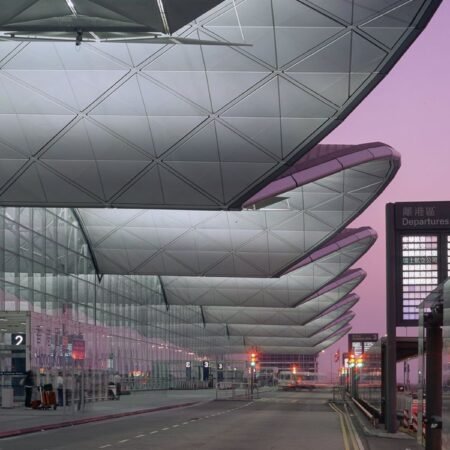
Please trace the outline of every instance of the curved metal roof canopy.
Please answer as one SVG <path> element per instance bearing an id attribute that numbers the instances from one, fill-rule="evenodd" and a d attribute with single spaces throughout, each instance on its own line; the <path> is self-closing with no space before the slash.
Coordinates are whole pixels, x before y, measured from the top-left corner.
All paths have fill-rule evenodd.
<path id="1" fill-rule="evenodd" d="M 305 303 L 313 299 L 333 299 L 337 300 L 344 297 L 356 288 L 365 278 L 367 274 L 363 269 L 351 269 L 353 270 L 348 270 L 328 284 L 303 301 Z"/>
<path id="2" fill-rule="evenodd" d="M 224 308 L 202 307 L 200 312 L 198 307 L 191 307 L 191 314 L 186 314 L 184 307 L 179 318 L 186 323 L 175 327 L 184 335 L 189 335 L 190 328 L 203 328 L 208 344 L 205 343 L 205 348 L 215 348 L 218 353 L 243 352 L 255 347 L 257 341 L 251 341 L 252 337 L 268 339 L 275 336 L 277 345 L 271 345 L 269 350 L 266 344 L 259 342 L 258 350 L 263 351 L 272 351 L 276 348 L 285 353 L 289 350 L 293 353 L 304 350 L 307 345 L 313 350 L 322 341 L 328 342 L 334 335 L 344 328 L 349 331 L 348 323 L 354 318 L 354 313 L 349 312 L 359 299 L 356 294 L 350 294 L 335 302 L 312 300 L 310 304 L 301 306 L 297 308 Z M 142 332 L 147 336 L 150 330 L 151 336 L 165 338 L 166 332 L 154 324 L 154 328 L 142 327 Z M 145 324 L 147 309 L 143 309 L 141 317 Z M 176 313 L 179 307 L 175 305 L 170 307 L 172 314 Z M 286 338 L 284 346 L 279 338 Z M 216 323 L 217 314 L 222 315 Z M 198 322 L 201 315 L 202 322 Z M 298 345 L 302 345 L 299 351 Z"/>
<path id="3" fill-rule="evenodd" d="M 290 330 L 294 333 L 298 332 L 305 333 L 310 336 L 338 320 L 349 311 L 359 300 L 359 295 L 352 293 L 333 303 L 315 303 L 301 309 L 275 308 L 271 311 L 267 308 L 239 308 L 235 311 L 231 308 L 224 309 L 220 307 L 202 307 L 202 311 L 191 311 L 193 314 L 182 314 L 178 317 L 180 329 L 202 326 L 208 335 L 232 335 L 245 336 L 248 330 L 262 330 L 266 328 L 276 333 L 283 333 L 282 329 Z M 146 310 L 142 309 L 141 318 L 146 325 Z M 179 306 L 175 305 L 170 307 L 172 313 L 176 313 Z M 235 316 L 236 312 L 246 312 L 245 316 Z M 218 320 L 219 316 L 223 317 L 223 321 Z"/>
<path id="4" fill-rule="evenodd" d="M 220 306 L 275 307 L 282 307 L 291 308 L 298 305 L 344 272 L 372 246 L 376 238 L 376 233 L 368 227 L 343 232 L 331 242 L 305 259 L 291 272 L 279 278 L 272 279 L 250 278 L 189 277 L 160 277 L 168 304 L 181 304 L 203 306 L 209 305 Z M 314 299 L 306 303 L 311 304 Z"/>
<path id="5" fill-rule="evenodd" d="M 334 0 L 244 0 L 238 1 L 226 0 L 179 32 L 180 37 L 242 42 L 241 30 L 249 47 L 129 44 L 83 44 L 78 52 L 73 44 L 0 42 L 0 205 L 92 207 L 238 209 L 270 180 L 274 180 L 340 122 L 384 76 L 424 27 L 440 1 L 380 0 L 346 2 Z M 23 13 L 17 14 L 15 2 L 4 0 L 0 2 L 0 23 L 6 27 L 17 19 L 20 23 L 35 18 L 37 27 L 50 18 L 37 16 L 37 12 L 52 3 L 32 0 L 22 0 Z M 114 5 L 113 20 L 127 2 L 96 0 L 79 0 L 82 4 L 94 6 L 84 14 L 94 17 L 99 6 Z M 165 0 L 164 5 L 172 4 L 175 14 L 182 14 L 183 1 Z M 130 21 L 142 21 L 149 25 L 145 13 Z M 201 2 L 208 7 L 216 2 Z"/>
<path id="6" fill-rule="evenodd" d="M 325 320 L 321 321 L 319 319 L 313 320 L 304 325 L 293 326 L 263 325 L 247 325 L 229 324 L 228 328 L 230 336 L 261 337 L 279 337 L 302 338 L 311 337 L 332 325 L 343 320 L 352 320 L 355 314 L 347 311 L 358 301 L 356 296 L 350 298 L 348 302 L 343 304 Z"/>
<path id="7" fill-rule="evenodd" d="M 100 272 L 112 274 L 139 274 L 248 277 L 277 277 L 350 222 L 378 196 L 395 175 L 400 165 L 400 155 L 386 144 L 373 143 L 354 146 L 318 145 L 304 158 L 276 181 L 271 183 L 252 199 L 253 204 L 266 205 L 261 209 L 230 212 L 146 210 L 79 209 L 78 213 L 92 248 Z"/>
<path id="8" fill-rule="evenodd" d="M 328 325 L 327 317 L 329 313 L 331 318 L 338 319 L 345 312 L 355 305 L 359 299 L 358 295 L 352 293 L 336 302 L 322 302 L 318 303 L 313 301 L 295 308 L 233 307 L 225 307 L 209 306 L 185 308 L 178 305 L 174 305 L 170 306 L 171 314 L 175 316 L 179 324 L 208 326 L 214 324 L 222 326 L 227 325 L 250 325 L 257 326 L 261 325 L 292 326 L 303 326 L 313 321 L 319 320 L 321 325 Z M 143 307 L 140 311 L 140 315 L 143 325 L 151 322 L 147 320 L 149 313 L 149 307 Z M 160 310 L 163 306 L 152 307 Z M 157 327 L 158 323 L 152 323 Z"/>
<path id="9" fill-rule="evenodd" d="M 202 307 L 205 323 L 235 324 L 272 325 L 282 325 L 287 326 L 294 325 L 306 325 L 311 321 L 321 316 L 333 303 L 321 302 L 308 302 L 307 304 L 294 308 L 240 307 L 206 306 Z M 360 298 L 355 294 L 351 294 L 340 301 L 344 303 L 351 301 L 356 301 Z M 336 302 L 335 305 L 340 302 Z"/>
<path id="10" fill-rule="evenodd" d="M 243 344 L 255 348 L 259 348 L 267 346 L 284 347 L 302 347 L 309 346 L 313 347 L 330 338 L 331 336 L 345 328 L 347 328 L 352 317 L 348 316 L 341 321 L 328 328 L 323 330 L 311 337 L 284 337 L 280 336 L 258 337 L 236 336 L 215 336 L 214 341 L 215 345 L 223 347 Z M 201 346 L 202 340 L 205 345 L 211 340 L 211 336 L 206 336 L 200 339 L 194 338 L 187 338 L 186 342 L 190 343 L 199 342 Z"/>
<path id="11" fill-rule="evenodd" d="M 314 355 L 326 348 L 332 345 L 346 335 L 351 329 L 351 327 L 346 327 L 332 335 L 320 343 L 313 346 L 271 346 L 269 345 L 258 347 L 258 351 L 266 353 L 285 354 L 293 354 Z M 218 350 L 223 353 L 234 354 L 245 353 L 251 350 L 254 350 L 254 346 L 243 343 L 242 344 L 219 347 Z M 211 348 L 205 345 L 205 352 Z"/>
<path id="12" fill-rule="evenodd" d="M 181 330 L 185 330 L 187 326 L 197 327 L 202 325 L 207 335 L 248 336 L 274 336 L 309 337 L 338 320 L 350 310 L 357 302 L 358 298 L 355 294 L 349 295 L 352 290 L 365 279 L 365 272 L 359 269 L 340 277 L 339 281 L 332 283 L 333 289 L 327 290 L 327 297 L 316 296 L 314 302 L 322 305 L 323 309 L 321 316 L 304 325 L 295 326 L 259 325 L 252 324 L 248 325 L 236 325 L 231 323 L 217 324 L 206 323 L 198 316 L 199 321 L 195 322 L 191 317 L 188 324 L 181 324 L 177 326 Z"/>
<path id="13" fill-rule="evenodd" d="M 348 312 L 349 306 L 345 308 L 342 306 L 341 311 L 348 311 L 342 313 L 340 317 L 336 319 L 329 319 L 327 325 L 312 325 L 308 324 L 304 325 L 294 326 L 260 325 L 238 325 L 206 324 L 203 329 L 205 337 L 240 337 L 241 339 L 253 337 L 269 338 L 271 337 L 302 338 L 310 338 L 320 333 L 324 330 L 332 327 L 340 323 L 346 322 L 347 323 L 354 318 L 354 313 Z M 190 331 L 197 330 L 200 324 L 186 324 L 184 325 L 178 325 L 175 329 L 188 336 Z M 160 331 L 162 336 L 164 330 L 155 330 L 156 332 Z M 154 332 L 152 329 L 152 336 Z"/>

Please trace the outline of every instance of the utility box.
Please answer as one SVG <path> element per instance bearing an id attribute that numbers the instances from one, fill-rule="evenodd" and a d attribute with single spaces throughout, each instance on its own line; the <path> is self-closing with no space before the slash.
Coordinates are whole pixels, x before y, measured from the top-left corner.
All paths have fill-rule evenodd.
<path id="1" fill-rule="evenodd" d="M 13 388 L 11 387 L 3 387 L 1 390 L 1 407 L 4 408 L 13 408 L 14 406 L 14 401 Z"/>

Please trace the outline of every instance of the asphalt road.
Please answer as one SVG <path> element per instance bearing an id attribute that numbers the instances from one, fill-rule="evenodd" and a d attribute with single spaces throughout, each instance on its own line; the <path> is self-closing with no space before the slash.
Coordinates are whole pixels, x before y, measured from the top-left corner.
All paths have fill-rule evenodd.
<path id="1" fill-rule="evenodd" d="M 172 450 L 207 449 L 259 450 L 274 449 L 328 449 L 339 450 L 344 449 L 342 434 L 338 416 L 328 405 L 329 394 L 324 393 L 282 392 L 272 392 L 253 402 L 233 401 L 214 401 L 197 406 L 96 423 L 0 440 L 0 450 L 74 450 L 107 449 L 133 450 L 164 449 Z"/>

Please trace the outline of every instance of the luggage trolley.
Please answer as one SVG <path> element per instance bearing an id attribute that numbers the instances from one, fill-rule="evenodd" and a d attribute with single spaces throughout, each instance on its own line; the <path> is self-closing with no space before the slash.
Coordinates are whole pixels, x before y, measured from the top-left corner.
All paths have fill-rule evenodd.
<path id="1" fill-rule="evenodd" d="M 116 384 L 113 382 L 109 382 L 108 385 L 108 399 L 113 400 L 119 400 L 120 398 L 117 391 Z"/>
<path id="2" fill-rule="evenodd" d="M 43 386 L 37 386 L 39 396 L 39 400 L 32 401 L 32 408 L 37 409 L 48 410 L 52 408 L 55 410 L 57 409 L 57 405 L 56 394 L 53 388 L 52 384 L 46 384 Z"/>

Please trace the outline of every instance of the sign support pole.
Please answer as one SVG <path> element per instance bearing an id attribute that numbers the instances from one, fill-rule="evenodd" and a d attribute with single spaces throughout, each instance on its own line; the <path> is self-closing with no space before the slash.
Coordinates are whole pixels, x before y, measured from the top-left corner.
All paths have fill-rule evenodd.
<path id="1" fill-rule="evenodd" d="M 425 450 L 440 450 L 442 448 L 442 422 L 438 424 L 435 419 L 442 421 L 442 355 L 443 344 L 442 333 L 443 311 L 441 309 L 431 313 L 428 320 L 426 334 L 426 419 Z"/>
<path id="2" fill-rule="evenodd" d="M 396 324 L 397 320 L 396 315 L 396 283 L 394 267 L 396 263 L 397 256 L 394 236 L 393 233 L 395 222 L 394 206 L 389 203 L 386 207 L 386 255 L 392 255 L 387 257 L 386 272 L 386 318 L 387 336 L 386 343 L 385 362 L 384 366 L 385 370 L 384 397 L 384 410 L 385 426 L 388 433 L 395 433 L 397 430 L 397 419 L 396 415 L 397 403 L 397 397 L 396 386 L 397 382 L 396 375 L 396 362 L 397 358 L 396 349 Z"/>

